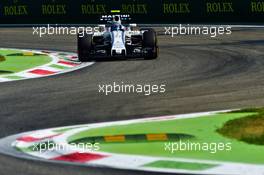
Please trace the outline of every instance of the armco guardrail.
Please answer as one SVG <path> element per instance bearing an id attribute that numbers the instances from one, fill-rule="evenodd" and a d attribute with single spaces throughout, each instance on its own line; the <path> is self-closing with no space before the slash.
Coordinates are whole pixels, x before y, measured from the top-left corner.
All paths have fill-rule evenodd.
<path id="1" fill-rule="evenodd" d="M 43 24 L 47 23 L 54 24 L 93 24 L 97 23 L 101 14 L 110 14 L 111 10 L 119 10 L 123 14 L 129 14 L 133 17 L 133 22 L 138 23 L 152 24 L 187 23 L 244 23 L 264 24 L 264 0 L 0 0 L 0 24 Z"/>

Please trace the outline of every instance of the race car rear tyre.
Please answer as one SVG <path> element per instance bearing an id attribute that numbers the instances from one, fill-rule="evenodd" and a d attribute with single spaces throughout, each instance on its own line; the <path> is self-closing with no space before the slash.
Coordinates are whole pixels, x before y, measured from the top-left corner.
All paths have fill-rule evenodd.
<path id="1" fill-rule="evenodd" d="M 144 57 L 146 59 L 156 59 L 158 57 L 159 49 L 157 45 L 157 39 L 156 32 L 153 30 L 149 30 L 143 33 L 143 46 L 146 51 L 146 53 Z"/>
<path id="2" fill-rule="evenodd" d="M 83 38 L 79 33 L 77 38 L 78 42 L 78 58 L 80 62 L 84 62 L 91 61 L 90 52 L 91 54 L 92 46 L 93 46 L 92 43 L 92 35 L 90 34 L 84 34 Z"/>

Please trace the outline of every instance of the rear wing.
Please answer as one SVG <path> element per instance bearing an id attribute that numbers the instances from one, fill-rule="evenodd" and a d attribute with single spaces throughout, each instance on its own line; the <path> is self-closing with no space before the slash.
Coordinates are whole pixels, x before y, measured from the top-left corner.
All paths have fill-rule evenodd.
<path id="1" fill-rule="evenodd" d="M 100 23 L 104 23 L 105 24 L 110 23 L 112 22 L 114 17 L 117 16 L 119 17 L 122 22 L 123 23 L 127 23 L 132 20 L 132 19 L 129 14 L 112 14 L 110 15 L 102 15 L 100 19 Z"/>

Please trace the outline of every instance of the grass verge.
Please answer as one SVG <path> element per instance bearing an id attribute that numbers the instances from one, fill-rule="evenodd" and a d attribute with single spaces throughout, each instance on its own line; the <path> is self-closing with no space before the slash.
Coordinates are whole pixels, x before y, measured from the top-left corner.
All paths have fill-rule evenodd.
<path id="1" fill-rule="evenodd" d="M 227 121 L 220 129 L 217 129 L 217 132 L 227 137 L 236 139 L 250 144 L 263 145 L 264 145 L 264 108 L 253 108 L 249 109 L 246 109 L 241 112 L 256 112 L 257 114 Z M 235 111 L 238 112 L 240 111 Z"/>

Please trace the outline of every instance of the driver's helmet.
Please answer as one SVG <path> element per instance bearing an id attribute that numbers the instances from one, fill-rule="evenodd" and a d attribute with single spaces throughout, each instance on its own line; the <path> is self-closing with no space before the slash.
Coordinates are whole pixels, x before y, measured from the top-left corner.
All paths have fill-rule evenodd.
<path id="1" fill-rule="evenodd" d="M 113 17 L 112 26 L 111 27 L 111 31 L 122 30 L 122 25 L 121 24 L 120 17 L 116 15 L 116 16 Z"/>
<path id="2" fill-rule="evenodd" d="M 117 23 L 121 24 L 120 17 L 116 15 L 116 16 L 113 17 L 113 23 Z"/>

